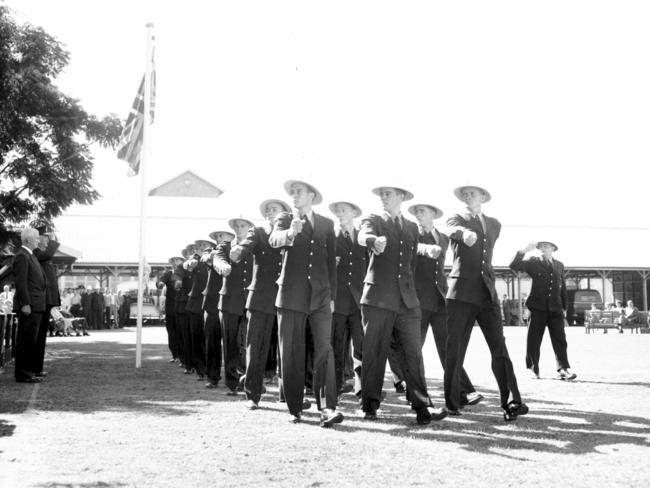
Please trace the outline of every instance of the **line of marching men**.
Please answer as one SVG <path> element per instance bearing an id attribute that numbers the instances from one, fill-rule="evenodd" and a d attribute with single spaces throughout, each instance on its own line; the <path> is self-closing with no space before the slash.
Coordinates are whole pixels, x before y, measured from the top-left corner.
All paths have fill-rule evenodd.
<path id="1" fill-rule="evenodd" d="M 353 201 L 331 202 L 329 208 L 339 224 L 314 212 L 312 207 L 323 202 L 323 196 L 312 183 L 291 179 L 284 184 L 291 206 L 280 199 L 265 200 L 258 206 L 266 224 L 259 226 L 240 216 L 229 221 L 230 230 L 210 233 L 211 240 L 198 240 L 169 261 L 173 269 L 160 277 L 159 286 L 166 285 L 166 311 L 170 350 L 188 374 L 194 372 L 212 389 L 221 381 L 222 355 L 225 386 L 230 396 L 243 388 L 249 409 L 257 409 L 264 390 L 264 375 L 274 326 L 277 322 L 280 397 L 286 402 L 291 421 L 298 422 L 310 403 L 305 397 L 306 345 L 313 345 L 312 387 L 323 428 L 342 422 L 343 415 L 337 408 L 338 396 L 346 387 L 344 380 L 346 345 L 352 339 L 355 391 L 366 420 L 375 420 L 384 395 L 382 389 L 387 360 L 395 378 L 396 389 L 405 385 L 406 396 L 420 425 L 440 420 L 482 400 L 462 366 L 474 323 L 480 325 L 492 357 L 491 366 L 498 384 L 504 420 L 513 420 L 529 411 L 522 400 L 504 338 L 492 264 L 492 251 L 500 230 L 500 222 L 483 214 L 480 206 L 492 198 L 485 188 L 464 185 L 454 192 L 467 207 L 467 213 L 454 215 L 447 222 L 447 234 L 438 231 L 433 224 L 443 211 L 427 202 L 408 206 L 418 225 L 402 216 L 402 203 L 414 197 L 408 190 L 388 185 L 371 190 L 380 200 L 384 212 L 365 216 L 357 229 L 354 222 L 363 212 Z M 421 347 L 430 327 L 444 371 L 445 408 L 435 409 L 427 391 Z M 445 254 L 450 247 L 454 254 L 453 268 L 447 281 L 444 270 Z M 242 357 L 242 330 L 245 334 L 245 362 Z M 305 338 L 308 323 L 311 338 Z"/>

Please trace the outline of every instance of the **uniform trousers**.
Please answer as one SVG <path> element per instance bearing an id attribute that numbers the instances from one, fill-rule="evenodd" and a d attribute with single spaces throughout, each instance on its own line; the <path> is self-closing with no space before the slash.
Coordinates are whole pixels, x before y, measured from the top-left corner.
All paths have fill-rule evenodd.
<path id="1" fill-rule="evenodd" d="M 361 320 L 361 311 L 358 309 L 350 314 L 333 313 L 332 332 L 332 343 L 334 355 L 337 391 L 340 391 L 344 381 L 345 369 L 345 361 L 350 338 L 353 346 L 353 365 L 355 384 L 355 393 L 361 392 L 361 371 L 363 339 L 363 326 Z"/>
<path id="2" fill-rule="evenodd" d="M 426 309 L 422 309 L 421 328 L 421 344 L 424 345 L 429 327 L 431 328 L 439 358 L 444 372 L 446 360 L 447 324 L 447 315 L 446 310 L 442 312 L 438 312 Z M 467 400 L 467 394 L 476 391 L 463 366 L 460 369 L 460 394 L 462 400 Z"/>
<path id="3" fill-rule="evenodd" d="M 265 369 L 267 361 L 276 314 L 270 314 L 260 311 L 251 310 L 247 312 L 248 322 L 246 340 L 246 352 L 245 381 L 244 385 L 246 397 L 257 404 L 261 398 Z"/>
<path id="4" fill-rule="evenodd" d="M 447 331 L 446 364 L 444 378 L 444 384 L 446 405 L 448 409 L 458 410 L 461 405 L 461 397 L 460 376 L 474 323 L 478 322 L 487 343 L 491 356 L 491 367 L 497 382 L 500 393 L 501 406 L 506 407 L 511 396 L 512 401 L 519 402 L 521 401 L 513 366 L 508 353 L 503 333 L 499 305 L 492 302 L 485 289 L 486 294 L 481 305 L 455 300 L 447 300 Z"/>
<path id="5" fill-rule="evenodd" d="M 176 325 L 176 318 L 173 309 L 165 311 L 165 324 L 167 333 L 168 341 L 168 347 L 174 359 L 179 358 Z M 117 325 L 117 316 L 116 318 L 116 327 Z"/>
<path id="6" fill-rule="evenodd" d="M 38 333 L 42 319 L 43 312 L 32 312 L 29 316 L 18 311 L 18 323 L 15 346 L 15 379 L 19 381 L 25 380 L 31 378 L 35 373 L 34 369 Z"/>
<path id="7" fill-rule="evenodd" d="M 246 328 L 246 316 L 222 311 L 220 317 L 222 328 L 225 385 L 231 390 L 235 390 L 239 385 L 239 380 L 244 372 L 241 366 L 239 336 L 242 327 Z"/>
<path id="8" fill-rule="evenodd" d="M 211 383 L 216 384 L 220 381 L 221 377 L 222 355 L 222 344 L 221 346 L 222 336 L 221 325 L 218 313 L 205 312 L 205 319 L 204 333 L 206 342 L 206 374 L 208 379 Z"/>
<path id="9" fill-rule="evenodd" d="M 371 413 L 379 408 L 386 367 L 391 341 L 394 341 L 394 357 L 401 367 L 403 378 L 406 382 L 406 396 L 413 409 L 419 409 L 432 405 L 427 390 L 421 346 L 420 329 L 421 312 L 419 308 L 407 308 L 403 303 L 399 312 L 362 304 L 361 310 L 364 335 L 362 349 L 363 355 L 361 381 L 362 385 L 362 410 Z"/>
<path id="10" fill-rule="evenodd" d="M 43 371 L 46 342 L 47 333 L 49 328 L 51 306 L 47 305 L 45 313 L 41 313 L 41 321 L 39 325 L 36 341 L 36 346 L 32 371 L 36 374 L 42 373 Z"/>
<path id="11" fill-rule="evenodd" d="M 289 412 L 294 416 L 301 412 L 304 395 L 305 377 L 305 329 L 307 318 L 309 319 L 314 348 L 313 367 L 313 389 L 318 409 L 324 408 L 335 409 L 337 405 L 337 395 L 334 356 L 331 342 L 332 316 L 330 304 L 327 303 L 307 314 L 302 312 L 280 308 L 278 310 L 278 325 L 281 372 L 283 390 Z"/>
<path id="12" fill-rule="evenodd" d="M 206 357 L 205 344 L 204 327 L 203 310 L 197 313 L 193 312 L 189 312 L 189 318 L 191 342 L 191 350 L 193 367 L 198 375 L 202 377 L 206 375 Z"/>
<path id="13" fill-rule="evenodd" d="M 527 340 L 526 367 L 539 374 L 539 366 L 540 348 L 546 326 L 548 327 L 552 345 L 556 358 L 557 369 L 569 369 L 569 365 L 567 353 L 567 342 L 565 332 L 564 316 L 562 312 L 554 312 L 546 310 L 542 310 L 532 309 L 530 322 L 528 327 Z"/>
<path id="14" fill-rule="evenodd" d="M 180 358 L 182 363 L 188 371 L 194 368 L 192 352 L 192 345 L 190 332 L 189 313 L 185 312 L 176 312 L 176 321 L 180 334 L 181 343 L 179 346 Z"/>

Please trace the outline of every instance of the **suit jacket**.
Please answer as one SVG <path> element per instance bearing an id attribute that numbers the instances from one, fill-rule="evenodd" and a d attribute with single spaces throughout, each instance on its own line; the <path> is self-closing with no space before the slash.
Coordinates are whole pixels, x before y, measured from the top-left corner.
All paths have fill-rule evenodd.
<path id="1" fill-rule="evenodd" d="M 188 300 L 188 296 L 192 285 L 192 280 L 191 273 L 183 268 L 182 266 L 178 266 L 174 271 L 174 286 L 176 290 L 175 301 L 176 308 L 175 309 L 176 313 L 186 313 L 186 305 Z"/>
<path id="2" fill-rule="evenodd" d="M 555 312 L 561 312 L 567 309 L 568 300 L 564 274 L 564 264 L 554 258 L 551 266 L 542 258 L 536 256 L 524 261 L 524 253 L 518 251 L 515 257 L 510 264 L 510 268 L 519 272 L 526 272 L 532 279 L 532 285 L 530 294 L 526 301 L 526 306 L 531 309 Z"/>
<path id="3" fill-rule="evenodd" d="M 208 275 L 208 266 L 203 262 L 199 261 L 195 268 L 193 269 L 191 274 L 192 278 L 192 285 L 188 295 L 188 300 L 186 306 L 186 310 L 191 313 L 202 313 L 203 294 L 202 293 L 206 286 Z"/>
<path id="4" fill-rule="evenodd" d="M 500 234 L 501 225 L 497 219 L 483 215 L 486 227 L 486 232 L 484 232 L 480 222 L 473 220 L 469 212 L 463 215 L 457 214 L 448 219 L 447 223 L 451 247 L 454 255 L 453 265 L 449 280 L 449 288 L 447 294 L 447 299 L 458 300 L 478 305 L 482 304 L 484 293 L 486 287 L 493 304 L 499 302 L 495 287 L 495 276 L 492 264 L 492 258 L 494 245 Z M 477 241 L 472 247 L 468 247 L 463 241 L 462 232 L 467 229 L 477 234 Z"/>
<path id="5" fill-rule="evenodd" d="M 334 312 L 345 315 L 349 315 L 359 310 L 361 297 L 363 289 L 363 282 L 368 266 L 368 253 L 367 249 L 359 244 L 357 240 L 358 230 L 354 229 L 348 240 L 341 230 L 337 229 L 335 233 L 335 237 L 336 257 L 338 258 L 337 271 L 337 289 Z"/>
<path id="6" fill-rule="evenodd" d="M 377 255 L 371 251 L 368 270 L 365 278 L 361 304 L 374 306 L 395 312 L 399 312 L 403 302 L 408 309 L 420 307 L 415 286 L 415 277 L 418 236 L 418 228 L 416 224 L 402 217 L 402 229 L 400 233 L 387 213 L 380 215 L 370 215 L 362 220 L 357 242 L 371 250 L 377 237 L 385 236 L 387 241 L 386 247 L 383 253 Z"/>
<path id="7" fill-rule="evenodd" d="M 277 307 L 305 313 L 309 313 L 335 300 L 337 290 L 335 238 L 333 221 L 315 213 L 313 226 L 309 223 L 305 224 L 302 231 L 291 239 L 287 234 L 293 218 L 291 213 L 284 212 L 276 218 L 269 242 L 273 248 L 285 248 L 280 276 L 278 280 L 279 287 L 276 303 Z"/>
<path id="8" fill-rule="evenodd" d="M 223 242 L 217 247 L 214 259 L 214 268 L 218 270 L 220 265 L 227 264 L 231 265 L 231 271 L 229 275 L 224 277 L 220 295 L 219 310 L 229 313 L 242 316 L 245 312 L 245 307 L 247 295 L 247 287 L 251 284 L 253 259 L 250 256 L 244 257 L 237 263 L 232 263 L 229 256 L 231 247 L 231 242 Z"/>
<path id="9" fill-rule="evenodd" d="M 61 304 L 56 270 L 52 262 L 52 258 L 61 244 L 57 242 L 50 240 L 47 247 L 44 251 L 39 248 L 34 249 L 33 252 L 41 265 L 46 276 L 47 283 L 46 286 L 46 306 L 51 307 L 60 306 Z"/>
<path id="10" fill-rule="evenodd" d="M 15 283 L 15 288 L 13 308 L 15 312 L 19 312 L 22 307 L 26 305 L 30 305 L 32 312 L 45 312 L 46 308 L 46 276 L 36 257 L 21 246 L 14 256 L 13 263 L 13 271 Z"/>
<path id="11" fill-rule="evenodd" d="M 449 245 L 449 239 L 445 234 L 438 232 L 438 243 L 430 232 L 425 233 L 421 230 L 419 233 L 419 243 L 427 245 L 437 245 L 441 247 L 442 251 L 436 260 L 418 253 L 416 270 L 415 275 L 415 285 L 418 298 L 422 309 L 437 312 L 445 312 L 445 299 L 448 289 L 447 279 L 445 273 L 444 266 L 446 255 Z"/>
<path id="12" fill-rule="evenodd" d="M 212 251 L 210 254 L 210 259 L 206 263 L 208 267 L 208 274 L 205 288 L 202 293 L 203 297 L 202 309 L 211 314 L 217 314 L 219 310 L 218 309 L 220 296 L 220 291 L 223 285 L 223 278 L 213 267 L 213 262 L 216 251 Z"/>
<path id="13" fill-rule="evenodd" d="M 176 291 L 174 286 L 173 271 L 171 270 L 166 270 L 158 280 L 158 287 L 161 288 L 161 284 L 165 286 L 165 294 L 166 298 L 165 303 L 165 311 L 167 315 L 174 313 L 175 307 L 175 299 Z"/>
<path id="14" fill-rule="evenodd" d="M 252 281 L 248 287 L 248 296 L 246 306 L 248 310 L 258 311 L 270 314 L 276 314 L 275 302 L 277 297 L 278 287 L 277 282 L 282 265 L 282 251 L 269 245 L 269 236 L 264 227 L 254 227 L 249 230 L 244 240 L 238 244 L 244 248 L 242 259 L 252 255 L 253 261 Z"/>

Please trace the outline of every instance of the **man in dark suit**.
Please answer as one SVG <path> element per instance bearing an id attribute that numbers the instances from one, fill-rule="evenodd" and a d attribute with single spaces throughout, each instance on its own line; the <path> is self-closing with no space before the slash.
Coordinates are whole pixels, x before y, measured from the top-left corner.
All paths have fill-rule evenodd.
<path id="1" fill-rule="evenodd" d="M 300 422 L 303 405 L 305 378 L 305 324 L 309 320 L 314 345 L 313 374 L 313 388 L 318 408 L 321 410 L 320 427 L 328 427 L 343 421 L 343 415 L 336 410 L 338 400 L 333 350 L 331 345 L 332 311 L 337 288 L 334 226 L 332 221 L 312 211 L 312 206 L 322 202 L 322 195 L 314 186 L 300 180 L 288 180 L 283 186 L 291 198 L 295 209 L 293 213 L 284 212 L 277 217 L 269 241 L 272 247 L 285 249 L 279 283 L 277 299 L 282 385 L 292 422 Z"/>
<path id="2" fill-rule="evenodd" d="M 59 307 L 61 304 L 56 269 L 52 263 L 52 259 L 60 245 L 53 236 L 48 233 L 43 233 L 39 238 L 39 245 L 33 252 L 40 264 L 46 277 L 46 308 L 45 312 L 42 316 L 37 339 L 37 349 L 35 357 L 35 362 L 33 370 L 37 377 L 42 377 L 48 374 L 43 370 L 47 332 L 49 328 L 50 312 L 53 307 Z"/>
<path id="3" fill-rule="evenodd" d="M 203 301 L 202 306 L 205 316 L 205 325 L 204 329 L 206 342 L 206 371 L 207 379 L 206 388 L 216 388 L 221 378 L 222 352 L 222 338 L 221 323 L 219 317 L 219 308 L 220 291 L 223 285 L 223 278 L 213 267 L 216 249 L 203 255 L 201 259 L 208 267 L 208 275 L 206 285 L 203 291 Z M 231 241 L 236 236 L 229 231 L 214 231 L 208 236 L 216 242 L 217 247 L 226 241 Z"/>
<path id="4" fill-rule="evenodd" d="M 274 323 L 277 316 L 275 304 L 278 288 L 277 282 L 282 264 L 281 250 L 270 246 L 269 238 L 275 218 L 282 212 L 287 212 L 291 209 L 285 202 L 275 199 L 262 201 L 260 212 L 266 220 L 266 225 L 249 229 L 245 238 L 232 247 L 230 253 L 231 262 L 237 263 L 249 256 L 253 257 L 252 281 L 248 287 L 248 295 L 246 304 L 248 323 L 246 339 L 246 369 L 244 387 L 247 400 L 247 409 L 257 409 L 263 390 L 264 375 Z"/>
<path id="5" fill-rule="evenodd" d="M 447 315 L 445 299 L 448 289 L 448 285 L 444 268 L 446 256 L 449 245 L 449 238 L 434 227 L 434 220 L 442 217 L 443 211 L 431 204 L 417 204 L 409 207 L 408 211 L 417 218 L 419 226 L 418 252 L 415 276 L 415 285 L 418 298 L 420 302 L 422 316 L 420 324 L 422 346 L 424 346 L 429 327 L 431 328 L 438 355 L 444 371 L 446 361 Z M 461 368 L 460 372 L 461 392 L 461 406 L 478 404 L 484 397 L 477 393 L 465 370 Z"/>
<path id="6" fill-rule="evenodd" d="M 202 308 L 203 300 L 203 292 L 206 286 L 208 275 L 208 265 L 200 258 L 209 253 L 215 245 L 212 241 L 204 240 L 198 240 L 194 243 L 196 247 L 194 256 L 186 264 L 187 269 L 192 273 L 192 286 L 188 295 L 188 300 L 186 305 L 186 309 L 189 315 L 190 333 L 192 344 L 193 363 L 197 374 L 197 380 L 202 381 L 206 374 L 206 359 L 204 325 L 204 313 Z"/>
<path id="7" fill-rule="evenodd" d="M 35 368 L 37 353 L 37 338 L 43 315 L 46 310 L 46 276 L 33 251 L 39 245 L 39 236 L 38 231 L 32 228 L 25 228 L 21 234 L 22 245 L 15 254 L 13 262 L 13 271 L 15 282 L 15 289 L 13 308 L 18 317 L 15 354 L 15 378 L 17 382 L 32 383 L 37 383 L 42 380 L 35 376 Z"/>
<path id="8" fill-rule="evenodd" d="M 432 410 L 432 403 L 427 391 L 421 347 L 420 321 L 421 317 L 420 304 L 416 293 L 414 277 L 418 242 L 418 229 L 416 224 L 404 218 L 401 213 L 402 202 L 413 198 L 413 194 L 401 188 L 387 186 L 375 188 L 371 191 L 380 197 L 384 211 L 381 215 L 372 214 L 363 218 L 358 237 L 358 243 L 372 251 L 361 300 L 362 323 L 364 328 L 362 374 L 362 408 L 367 420 L 376 420 L 381 400 L 381 393 L 391 340 L 395 343 L 395 356 L 402 369 L 406 386 L 406 397 L 415 411 L 417 424 L 427 424 L 434 420 L 440 420 L 446 416 L 446 410 Z"/>
<path id="9" fill-rule="evenodd" d="M 344 390 L 344 373 L 345 358 L 351 338 L 353 348 L 354 392 L 359 395 L 361 391 L 361 376 L 363 329 L 361 318 L 360 303 L 364 279 L 368 264 L 368 250 L 357 242 L 358 231 L 354 225 L 354 219 L 360 217 L 362 212 L 359 206 L 346 200 L 330 203 L 329 208 L 339 221 L 339 228 L 335 231 L 337 278 L 337 291 L 334 308 L 332 328 L 332 344 L 334 352 L 337 389 L 340 393 Z"/>
<path id="10" fill-rule="evenodd" d="M 524 249 L 517 252 L 509 267 L 514 271 L 527 273 L 532 278 L 532 288 L 526 304 L 531 313 L 527 337 L 526 365 L 531 371 L 534 378 L 539 378 L 539 366 L 540 348 L 545 329 L 548 325 L 551 342 L 556 358 L 558 377 L 563 380 L 574 380 L 577 375 L 569 370 L 569 364 L 567 352 L 567 344 L 564 326 L 568 300 L 564 274 L 564 264 L 553 258 L 553 252 L 559 248 L 554 243 L 546 241 L 530 242 Z M 542 257 L 533 256 L 524 261 L 525 254 L 536 248 L 542 252 Z"/>
<path id="11" fill-rule="evenodd" d="M 178 255 L 167 260 L 172 267 L 161 274 L 156 286 L 159 288 L 165 287 L 165 322 L 168 339 L 168 347 L 172 355 L 170 362 L 174 362 L 179 361 L 179 348 L 178 333 L 175 312 L 175 304 L 176 292 L 173 279 L 174 269 L 182 264 L 183 258 Z"/>
<path id="12" fill-rule="evenodd" d="M 188 299 L 192 284 L 191 272 L 185 268 L 184 263 L 193 258 L 195 254 L 195 244 L 191 244 L 180 252 L 184 259 L 183 265 L 177 267 L 174 272 L 174 284 L 176 292 L 176 301 L 175 305 L 177 326 L 180 332 L 180 341 L 179 352 L 181 361 L 184 368 L 184 374 L 190 374 L 194 371 L 194 367 L 190 326 L 189 317 L 189 313 L 186 309 Z"/>
<path id="13" fill-rule="evenodd" d="M 444 382 L 446 404 L 450 414 L 457 415 L 462 404 L 460 381 L 461 373 L 472 330 L 475 322 L 480 326 L 492 356 L 492 371 L 496 378 L 500 393 L 500 400 L 506 422 L 528 412 L 528 408 L 521 400 L 513 367 L 506 346 L 495 284 L 495 275 L 491 264 L 494 245 L 500 233 L 501 225 L 497 220 L 481 213 L 482 204 L 490 200 L 490 194 L 482 188 L 467 185 L 456 189 L 453 194 L 466 204 L 468 212 L 464 214 L 456 214 L 446 221 L 454 257 L 447 295 L 447 352 Z"/>
<path id="14" fill-rule="evenodd" d="M 253 256 L 246 256 L 238 262 L 231 261 L 230 256 L 231 247 L 244 240 L 248 232 L 254 225 L 251 221 L 243 218 L 234 218 L 229 220 L 229 225 L 234 232 L 236 237 L 232 242 L 225 241 L 219 245 L 213 258 L 213 267 L 223 278 L 223 283 L 220 293 L 219 309 L 223 335 L 224 370 L 225 380 L 229 395 L 235 396 L 239 387 L 239 381 L 245 371 L 246 354 L 244 344 L 239 338 L 246 335 L 246 315 L 245 310 L 247 295 L 247 288 L 251 283 L 253 267 Z"/>

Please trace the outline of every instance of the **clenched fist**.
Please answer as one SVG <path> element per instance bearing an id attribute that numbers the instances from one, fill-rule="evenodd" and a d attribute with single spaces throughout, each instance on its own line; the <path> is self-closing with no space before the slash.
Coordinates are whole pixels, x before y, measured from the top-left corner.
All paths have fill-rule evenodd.
<path id="1" fill-rule="evenodd" d="M 464 230 L 463 233 L 463 241 L 468 247 L 472 247 L 476 242 L 477 241 L 477 237 L 476 233 L 470 230 Z"/>
<path id="2" fill-rule="evenodd" d="M 375 239 L 373 246 L 373 250 L 376 254 L 380 254 L 383 253 L 386 247 L 387 243 L 386 237 L 384 236 L 380 236 Z"/>

